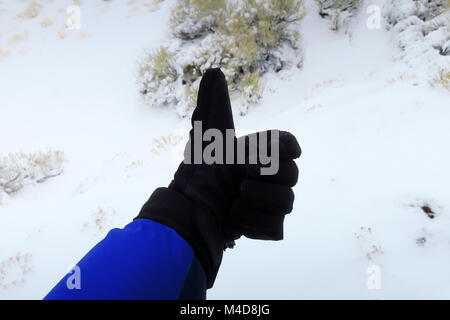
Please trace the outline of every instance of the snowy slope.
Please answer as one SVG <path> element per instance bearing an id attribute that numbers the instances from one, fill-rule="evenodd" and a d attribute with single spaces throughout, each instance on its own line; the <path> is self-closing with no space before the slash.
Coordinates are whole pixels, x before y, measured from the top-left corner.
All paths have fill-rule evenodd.
<path id="1" fill-rule="evenodd" d="M 310 0 L 307 15 L 301 25 L 304 42 L 304 69 L 264 75 L 265 90 L 262 103 L 252 108 L 247 116 L 235 118 L 240 131 L 276 128 L 290 131 L 297 136 L 303 150 L 299 164 L 300 180 L 295 189 L 296 201 L 293 213 L 287 217 L 283 242 L 264 242 L 242 239 L 234 250 L 226 252 L 215 286 L 208 294 L 210 298 L 265 298 L 269 299 L 332 298 L 450 298 L 450 209 L 449 94 L 444 88 L 429 86 L 430 71 L 425 67 L 417 68 L 391 58 L 397 54 L 392 31 L 367 29 L 365 9 L 350 24 L 351 33 L 329 31 L 325 20 L 321 19 L 314 4 Z M 54 149 L 63 150 L 66 157 L 63 174 L 40 184 L 27 185 L 0 206 L 0 299 L 40 299 L 111 227 L 122 227 L 134 217 L 155 187 L 168 184 L 179 162 L 188 120 L 179 118 L 172 110 L 146 107 L 140 100 L 135 82 L 136 63 L 144 49 L 155 48 L 166 35 L 168 18 L 173 1 L 164 1 L 158 8 L 137 1 L 131 4 L 125 1 L 82 1 L 82 28 L 78 31 L 64 29 L 65 9 L 73 1 L 41 1 L 44 7 L 36 18 L 24 20 L 14 17 L 29 1 L 0 1 L 0 52 L 9 52 L 0 57 L 0 153 Z M 370 265 L 380 266 L 381 290 L 369 290 L 366 285 Z M 427 205 L 437 214 L 431 220 L 420 207 Z M 53 24 L 44 28 L 39 24 L 46 16 L 54 20 Z"/>

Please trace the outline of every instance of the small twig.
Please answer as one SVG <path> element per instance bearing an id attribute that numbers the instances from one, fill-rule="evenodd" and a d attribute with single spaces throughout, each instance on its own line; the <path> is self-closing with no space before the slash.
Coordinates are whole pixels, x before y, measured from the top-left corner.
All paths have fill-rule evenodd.
<path id="1" fill-rule="evenodd" d="M 60 175 L 61 173 L 62 175 L 63 170 L 61 170 L 61 171 L 55 174 L 46 176 L 35 181 L 38 183 L 41 183 L 47 180 L 47 179 L 55 177 Z"/>

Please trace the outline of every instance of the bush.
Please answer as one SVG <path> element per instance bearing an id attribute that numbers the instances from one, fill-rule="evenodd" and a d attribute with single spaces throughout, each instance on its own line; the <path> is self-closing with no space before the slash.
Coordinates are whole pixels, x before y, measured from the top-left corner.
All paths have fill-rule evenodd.
<path id="1" fill-rule="evenodd" d="M 179 0 L 175 8 L 172 12 L 170 23 L 173 35 L 177 38 L 188 40 L 192 40 L 216 29 L 220 22 L 224 21 L 226 8 L 226 0 L 211 0 L 207 1 L 201 0 Z"/>
<path id="2" fill-rule="evenodd" d="M 390 0 L 389 4 L 389 8 L 386 16 L 390 25 L 395 25 L 401 21 L 412 16 L 414 16 L 423 21 L 427 21 L 432 19 L 441 14 L 449 5 L 447 0 Z"/>
<path id="3" fill-rule="evenodd" d="M 386 15 L 388 23 L 388 27 L 393 29 L 396 41 L 400 51 L 396 58 L 403 60 L 412 66 L 416 66 L 424 62 L 434 64 L 436 68 L 446 62 L 446 58 L 450 53 L 450 14 L 449 5 L 447 0 L 397 0 L 389 2 L 391 3 Z"/>
<path id="4" fill-rule="evenodd" d="M 21 152 L 15 153 L 11 153 L 6 156 L 0 157 L 0 193 L 11 194 L 21 189 L 25 184 L 34 182 L 39 183 L 43 182 L 49 178 L 56 176 L 62 173 L 63 151 L 48 151 L 46 152 L 42 152 L 26 154 Z"/>
<path id="5" fill-rule="evenodd" d="M 351 17 L 353 17 L 360 7 L 363 1 L 364 0 L 316 0 L 319 6 L 319 13 L 322 17 L 326 17 L 330 18 L 330 23 L 329 28 L 332 30 L 338 30 L 342 26 L 346 26 Z"/>
<path id="6" fill-rule="evenodd" d="M 173 92 L 178 74 L 174 67 L 173 55 L 166 47 L 162 47 L 152 52 L 147 52 L 144 57 L 139 66 L 139 74 L 138 81 L 142 87 L 141 92 L 144 98 L 145 102 L 151 105 L 156 104 L 165 104 L 178 101 L 177 100 Z"/>
<path id="7" fill-rule="evenodd" d="M 170 23 L 172 39 L 171 51 L 164 54 L 164 63 L 159 63 L 159 54 L 147 54 L 140 66 L 139 81 L 144 99 L 150 104 L 178 104 L 178 113 L 184 117 L 194 105 L 201 76 L 207 68 L 220 67 L 226 76 L 231 91 L 243 97 L 240 112 L 245 114 L 249 105 L 258 102 L 261 97 L 262 89 L 259 78 L 265 73 L 271 71 L 277 72 L 292 65 L 301 66 L 302 56 L 299 43 L 300 35 L 295 27 L 305 14 L 303 0 L 249 0 L 244 2 L 228 0 L 203 1 L 199 0 L 179 0 L 172 12 Z"/>
<path id="8" fill-rule="evenodd" d="M 261 87 L 259 79 L 260 79 L 260 75 L 256 73 L 252 74 L 248 73 L 242 77 L 241 86 L 243 94 L 247 97 L 250 102 L 255 103 L 261 98 Z"/>

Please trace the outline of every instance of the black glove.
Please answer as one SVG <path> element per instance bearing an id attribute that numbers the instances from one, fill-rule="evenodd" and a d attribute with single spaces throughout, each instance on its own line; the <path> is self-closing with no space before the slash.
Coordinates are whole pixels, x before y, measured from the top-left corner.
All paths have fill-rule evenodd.
<path id="1" fill-rule="evenodd" d="M 157 188 L 143 207 L 137 218 L 147 218 L 161 223 L 172 228 L 190 244 L 206 272 L 208 289 L 212 287 L 222 259 L 224 249 L 234 247 L 234 240 L 243 235 L 254 239 L 277 240 L 282 239 L 282 227 L 284 215 L 291 211 L 294 198 L 291 188 L 297 181 L 298 171 L 293 159 L 300 155 L 300 148 L 294 136 L 286 132 L 280 132 L 279 152 L 281 160 L 278 173 L 271 176 L 259 176 L 261 164 L 250 165 L 237 164 L 236 140 L 234 133 L 231 138 L 234 148 L 232 158 L 234 164 L 225 164 L 229 154 L 224 140 L 221 164 L 196 164 L 193 153 L 195 149 L 194 129 L 192 129 L 186 149 L 185 156 L 168 188 Z M 192 116 L 192 126 L 197 121 L 202 121 L 202 135 L 207 129 L 214 128 L 220 131 L 225 141 L 226 129 L 234 129 L 233 119 L 226 81 L 221 69 L 208 69 L 203 76 L 199 89 L 197 104 Z M 249 139 L 245 147 L 248 162 Z M 206 142 L 200 146 L 201 151 L 205 150 Z M 267 144 L 270 150 L 269 138 Z"/>
<path id="2" fill-rule="evenodd" d="M 228 244 L 224 237 L 224 228 L 233 204 L 239 193 L 242 166 L 221 164 L 194 164 L 194 153 L 195 147 L 194 128 L 190 132 L 190 138 L 185 152 L 185 160 L 181 163 L 168 188 L 158 188 L 143 207 L 137 218 L 147 218 L 161 223 L 170 227 L 176 231 L 190 244 L 206 272 L 208 289 L 212 286 L 222 259 L 224 249 L 233 245 L 233 241 Z M 225 129 L 234 129 L 233 119 L 226 81 L 224 76 L 220 69 L 208 69 L 203 76 L 199 88 L 197 106 L 192 115 L 192 123 L 194 127 L 194 121 L 202 121 L 202 136 L 207 129 L 214 128 L 219 130 L 226 137 Z M 226 160 L 226 146 L 224 142 L 223 159 Z M 192 152 L 190 156 L 186 153 L 189 149 Z M 201 151 L 205 147 L 202 141 Z"/>
<path id="3" fill-rule="evenodd" d="M 299 172 L 296 163 L 292 160 L 300 157 L 301 153 L 300 147 L 295 137 L 288 132 L 282 131 L 278 131 L 279 137 L 279 165 L 277 173 L 273 175 L 261 175 L 261 168 L 268 166 L 260 163 L 260 161 L 256 164 L 246 164 L 244 170 L 240 187 L 240 196 L 235 202 L 231 212 L 231 218 L 232 224 L 230 227 L 232 236 L 228 235 L 229 238 L 236 239 L 243 235 L 249 238 L 265 240 L 283 240 L 283 224 L 285 215 L 291 212 L 293 208 L 294 196 L 292 188 L 297 182 Z M 259 141 L 262 133 L 269 137 L 273 134 L 275 130 L 267 132 L 260 132 L 256 134 L 258 143 L 258 151 L 260 146 Z M 245 139 L 246 150 L 249 150 L 249 136 L 239 137 L 238 141 Z M 267 149 L 271 152 L 270 137 L 267 140 Z"/>

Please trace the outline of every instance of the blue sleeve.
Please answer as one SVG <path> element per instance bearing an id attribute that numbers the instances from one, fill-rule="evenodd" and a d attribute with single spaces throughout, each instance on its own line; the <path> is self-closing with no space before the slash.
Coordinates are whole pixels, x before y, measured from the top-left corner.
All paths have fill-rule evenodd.
<path id="1" fill-rule="evenodd" d="M 206 278 L 201 266 L 187 242 L 172 229 L 152 220 L 144 219 L 137 219 L 130 223 L 122 229 L 112 229 L 107 236 L 86 254 L 81 260 L 48 294 L 44 299 L 192 299 L 204 299 L 206 294 Z"/>

